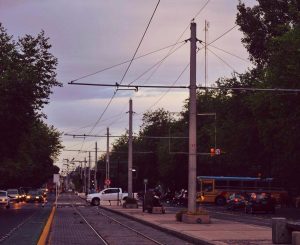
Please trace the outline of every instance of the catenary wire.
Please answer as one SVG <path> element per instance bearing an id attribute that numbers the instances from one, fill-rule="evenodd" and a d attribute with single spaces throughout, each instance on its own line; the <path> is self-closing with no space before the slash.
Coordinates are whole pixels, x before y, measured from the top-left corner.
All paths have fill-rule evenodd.
<path id="1" fill-rule="evenodd" d="M 80 77 L 72 80 L 70 81 L 73 82 L 89 77 L 111 69 L 125 64 L 131 61 L 132 60 L 127 60 L 120 63 L 110 66 L 94 72 Z M 136 60 L 147 56 L 164 50 L 169 48 L 175 46 L 180 43 L 184 42 L 186 41 L 180 41 L 182 42 L 177 42 L 174 44 L 169 45 L 165 47 L 152 51 L 134 58 L 134 60 Z"/>
<path id="2" fill-rule="evenodd" d="M 170 52 L 160 60 L 153 65 L 145 71 L 134 80 L 128 84 L 130 85 L 135 82 L 151 70 L 157 66 L 167 58 L 175 52 L 185 45 L 186 41 L 185 43 L 183 43 L 178 47 L 171 52 Z"/>
<path id="3" fill-rule="evenodd" d="M 120 82 L 121 85 L 123 81 L 128 72 L 133 61 L 144 38 L 149 27 L 152 20 L 157 9 L 160 2 L 160 0 L 158 0 L 157 4 L 148 23 L 146 28 L 139 43 L 137 48 L 136 49 L 132 58 L 130 61 L 130 62 Z"/>
<path id="4" fill-rule="evenodd" d="M 226 65 L 230 68 L 236 73 L 238 74 L 238 73 L 231 65 L 218 55 L 214 52 L 208 48 L 206 49 L 214 55 Z"/>
<path id="5" fill-rule="evenodd" d="M 141 39 L 135 52 L 124 74 L 120 82 L 120 84 L 122 83 L 132 63 L 141 44 L 153 18 L 158 6 L 160 2 L 160 0 L 158 0 L 158 1 L 150 19 L 146 28 Z M 109 101 L 104 110 L 101 114 L 99 118 L 98 118 L 96 122 L 91 129 L 88 134 L 92 134 L 91 133 L 95 128 L 98 124 L 109 107 L 116 95 L 117 91 L 116 89 L 113 94 Z M 81 146 L 81 150 L 84 144 L 85 140 L 84 138 Z"/>
<path id="6" fill-rule="evenodd" d="M 164 59 L 163 59 L 158 66 L 157 66 L 146 80 L 145 82 L 149 81 L 160 67 L 164 61 Z M 207 5 L 208 4 L 210 0 L 208 0 L 201 8 L 197 13 L 192 19 L 191 21 L 194 21 L 202 11 Z M 187 30 L 189 28 L 190 24 L 189 23 L 181 34 L 177 39 L 176 43 L 180 42 L 179 41 Z M 168 52 L 166 56 L 168 56 L 171 51 L 175 48 L 173 47 L 171 47 L 171 48 Z"/>

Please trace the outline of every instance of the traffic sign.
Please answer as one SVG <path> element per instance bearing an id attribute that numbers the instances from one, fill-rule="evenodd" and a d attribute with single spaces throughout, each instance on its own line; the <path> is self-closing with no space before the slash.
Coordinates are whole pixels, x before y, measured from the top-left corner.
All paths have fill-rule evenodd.
<path id="1" fill-rule="evenodd" d="M 108 186 L 111 184 L 111 180 L 109 179 L 105 179 L 105 185 L 109 185 Z"/>

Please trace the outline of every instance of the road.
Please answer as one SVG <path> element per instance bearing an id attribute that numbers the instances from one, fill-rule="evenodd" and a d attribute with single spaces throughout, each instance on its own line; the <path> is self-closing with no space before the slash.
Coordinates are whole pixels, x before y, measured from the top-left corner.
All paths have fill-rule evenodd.
<path id="1" fill-rule="evenodd" d="M 10 209 L 4 208 L 0 209 L 0 243 L 5 244 L 36 244 L 39 238 L 40 233 L 42 230 L 46 221 L 51 210 L 52 204 L 52 197 L 50 197 L 50 202 L 44 205 L 40 203 L 25 203 L 27 202 L 11 203 Z"/>

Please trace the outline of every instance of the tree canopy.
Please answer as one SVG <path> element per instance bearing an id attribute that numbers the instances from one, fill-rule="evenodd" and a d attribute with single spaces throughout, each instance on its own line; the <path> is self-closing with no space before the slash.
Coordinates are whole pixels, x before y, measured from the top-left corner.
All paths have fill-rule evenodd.
<path id="1" fill-rule="evenodd" d="M 9 35 L 0 22 L 0 127 L 2 139 L 0 142 L 0 188 L 26 186 L 38 186 L 44 183 L 53 173 L 57 173 L 59 169 L 53 165 L 54 160 L 62 147 L 60 140 L 60 133 L 52 126 L 47 126 L 43 120 L 46 116 L 41 111 L 45 104 L 49 103 L 49 97 L 52 92 L 51 89 L 55 86 L 61 86 L 61 83 L 57 81 L 55 71 L 58 60 L 48 51 L 51 47 L 49 40 L 42 31 L 35 37 L 29 35 L 19 38 L 17 42 Z"/>

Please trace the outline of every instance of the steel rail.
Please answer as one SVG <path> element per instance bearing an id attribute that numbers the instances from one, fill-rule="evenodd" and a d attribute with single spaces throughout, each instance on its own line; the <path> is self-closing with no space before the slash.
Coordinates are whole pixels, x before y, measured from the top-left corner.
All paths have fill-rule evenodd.
<path id="1" fill-rule="evenodd" d="M 75 211 L 84 221 L 95 234 L 103 243 L 103 244 L 108 245 L 110 244 L 96 231 L 96 230 L 87 220 L 81 213 L 75 205 L 75 203 L 72 199 L 71 201 L 71 205 L 72 207 Z"/>
<path id="2" fill-rule="evenodd" d="M 98 213 L 105 217 L 124 227 L 128 229 L 145 238 L 148 240 L 149 240 L 155 243 L 160 245 L 164 245 L 165 244 L 160 242 L 156 240 L 155 240 L 148 236 L 142 233 L 137 230 L 130 227 L 111 217 L 110 217 L 102 212 L 98 211 L 100 212 Z M 98 209 L 99 210 L 99 206 Z"/>

